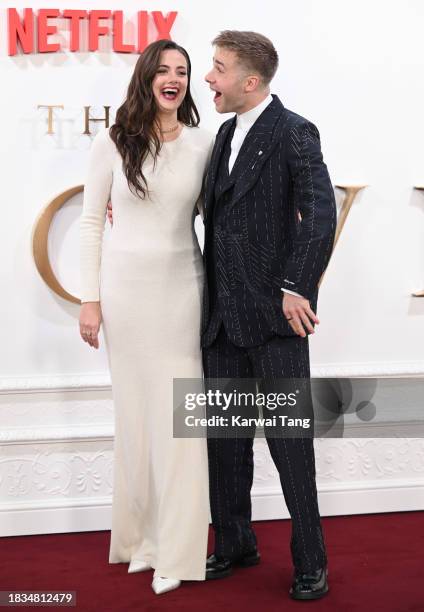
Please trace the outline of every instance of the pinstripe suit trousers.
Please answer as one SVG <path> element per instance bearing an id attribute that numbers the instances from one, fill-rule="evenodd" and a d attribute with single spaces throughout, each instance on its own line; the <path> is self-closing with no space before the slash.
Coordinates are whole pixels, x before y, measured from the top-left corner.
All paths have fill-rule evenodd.
<path id="1" fill-rule="evenodd" d="M 253 479 L 253 434 L 248 437 L 219 438 L 208 437 L 209 480 L 212 521 L 215 534 L 215 555 L 234 559 L 256 547 L 256 537 L 251 524 L 251 490 Z M 265 429 L 266 440 L 274 463 L 278 471 L 285 500 L 292 522 L 290 549 L 295 569 L 304 573 L 315 570 L 326 564 L 327 560 L 318 505 L 315 477 L 315 458 L 312 436 L 291 438 L 270 436 Z M 208 347 L 203 348 L 203 363 L 205 379 L 232 379 L 267 378 L 268 392 L 272 391 L 272 378 L 310 378 L 308 336 L 281 337 L 276 335 L 263 344 L 253 347 L 242 347 L 234 345 L 228 337 L 222 322 L 216 340 Z"/>

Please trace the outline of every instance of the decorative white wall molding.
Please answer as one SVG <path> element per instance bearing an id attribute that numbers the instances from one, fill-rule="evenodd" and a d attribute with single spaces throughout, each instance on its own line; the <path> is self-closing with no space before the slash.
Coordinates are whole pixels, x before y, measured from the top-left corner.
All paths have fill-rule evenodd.
<path id="1" fill-rule="evenodd" d="M 112 393 L 102 374 L 69 377 L 37 378 L 33 386 L 36 390 L 32 395 L 29 377 L 23 380 L 18 392 L 5 392 L 0 398 L 2 425 L 0 433 L 0 535 L 72 532 L 110 529 L 111 501 L 113 486 L 113 455 L 114 419 Z M 356 422 L 352 413 L 345 422 L 345 438 L 319 438 L 315 439 L 317 483 L 322 516 L 416 510 L 424 508 L 424 433 L 421 438 L 415 421 L 373 424 L 370 432 L 378 431 L 379 438 L 365 438 L 363 433 L 368 423 Z M 255 471 L 252 495 L 254 520 L 268 520 L 288 517 L 277 473 L 264 438 L 255 439 Z M 326 366 L 325 376 L 335 376 L 334 370 Z M 411 364 L 401 370 L 411 375 Z M 17 389 L 16 380 L 9 388 Z M 401 371 L 397 363 L 396 376 Z"/>
<path id="2" fill-rule="evenodd" d="M 87 508 L 111 507 L 112 495 L 102 497 L 96 497 L 89 499 L 73 498 L 33 501 L 27 500 L 14 503 L 5 504 L 1 504 L 0 508 L 0 512 L 23 512 L 43 510 L 67 510 Z"/>
<path id="3" fill-rule="evenodd" d="M 339 378 L 374 377 L 420 376 L 424 376 L 424 361 L 413 361 L 411 362 L 377 362 L 345 363 L 332 363 L 315 365 L 311 364 L 311 376 L 319 378 Z"/>
<path id="4" fill-rule="evenodd" d="M 42 392 L 72 391 L 87 390 L 110 389 L 111 385 L 110 375 L 107 373 L 74 374 L 76 375 L 65 374 L 49 375 L 39 375 L 12 377 L 4 377 L 0 378 L 0 394 L 19 393 L 29 394 L 33 393 Z"/>
<path id="5" fill-rule="evenodd" d="M 113 441 L 114 437 L 114 428 L 112 423 L 98 424 L 89 425 L 85 424 L 76 424 L 60 427 L 51 427 L 47 426 L 33 428 L 15 427 L 0 430 L 0 445 L 11 445 L 34 444 L 45 443 L 50 444 L 62 442 L 72 443 L 73 442 L 86 441 L 88 442 Z"/>
<path id="6" fill-rule="evenodd" d="M 110 374 L 106 373 L 78 374 L 71 375 L 67 374 L 27 376 L 23 377 L 0 377 L 0 394 L 22 393 L 27 394 L 41 392 L 73 391 L 107 389 L 111 388 Z M 410 362 L 385 362 L 353 363 L 332 363 L 311 365 L 311 376 L 319 378 L 369 377 L 402 376 L 424 376 L 424 361 L 412 361 Z"/>
<path id="7" fill-rule="evenodd" d="M 15 427 L 7 427 L 0 430 L 0 447 L 8 445 L 41 444 L 70 443 L 83 441 L 88 442 L 114 441 L 114 426 L 112 422 L 96 424 L 71 424 L 63 426 Z M 376 423 L 368 425 L 367 423 L 347 423 L 343 425 L 343 430 L 339 429 L 332 430 L 332 438 L 329 434 L 322 438 L 315 437 L 321 440 L 374 439 L 395 439 L 414 438 L 420 435 L 424 435 L 424 425 L 422 421 L 397 421 L 392 423 Z M 261 430 L 257 428 L 257 438 Z"/>

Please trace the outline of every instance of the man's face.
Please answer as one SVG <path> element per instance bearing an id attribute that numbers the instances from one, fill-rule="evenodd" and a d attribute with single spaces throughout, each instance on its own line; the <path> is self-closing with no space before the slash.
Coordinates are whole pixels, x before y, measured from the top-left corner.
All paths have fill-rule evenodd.
<path id="1" fill-rule="evenodd" d="M 224 48 L 216 47 L 213 59 L 213 67 L 205 77 L 210 87 L 215 93 L 214 101 L 217 112 L 222 113 L 236 112 L 241 112 L 246 102 L 244 87 L 246 76 L 235 52 Z"/>

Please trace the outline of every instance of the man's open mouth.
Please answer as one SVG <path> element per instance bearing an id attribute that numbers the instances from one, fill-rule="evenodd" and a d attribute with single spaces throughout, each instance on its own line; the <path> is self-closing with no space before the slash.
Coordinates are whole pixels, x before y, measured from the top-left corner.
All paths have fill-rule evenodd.
<path id="1" fill-rule="evenodd" d="M 177 95 L 178 97 L 179 90 L 178 88 L 168 87 L 166 88 L 165 88 L 161 91 L 161 95 L 166 99 L 171 101 L 176 99 Z"/>
<path id="2" fill-rule="evenodd" d="M 222 95 L 222 93 L 218 91 L 215 91 L 215 95 L 213 99 L 215 103 Z"/>

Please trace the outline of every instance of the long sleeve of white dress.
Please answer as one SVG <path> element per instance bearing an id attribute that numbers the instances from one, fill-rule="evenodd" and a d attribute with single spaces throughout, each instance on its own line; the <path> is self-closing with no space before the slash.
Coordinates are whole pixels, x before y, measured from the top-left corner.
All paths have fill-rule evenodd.
<path id="1" fill-rule="evenodd" d="M 107 204 L 110 198 L 113 174 L 112 170 L 113 164 L 114 145 L 109 136 L 108 129 L 104 128 L 94 137 L 91 147 L 87 174 L 84 186 L 83 207 L 80 223 L 80 258 L 81 302 L 99 301 L 100 289 L 100 267 L 103 235 L 105 224 Z"/>

